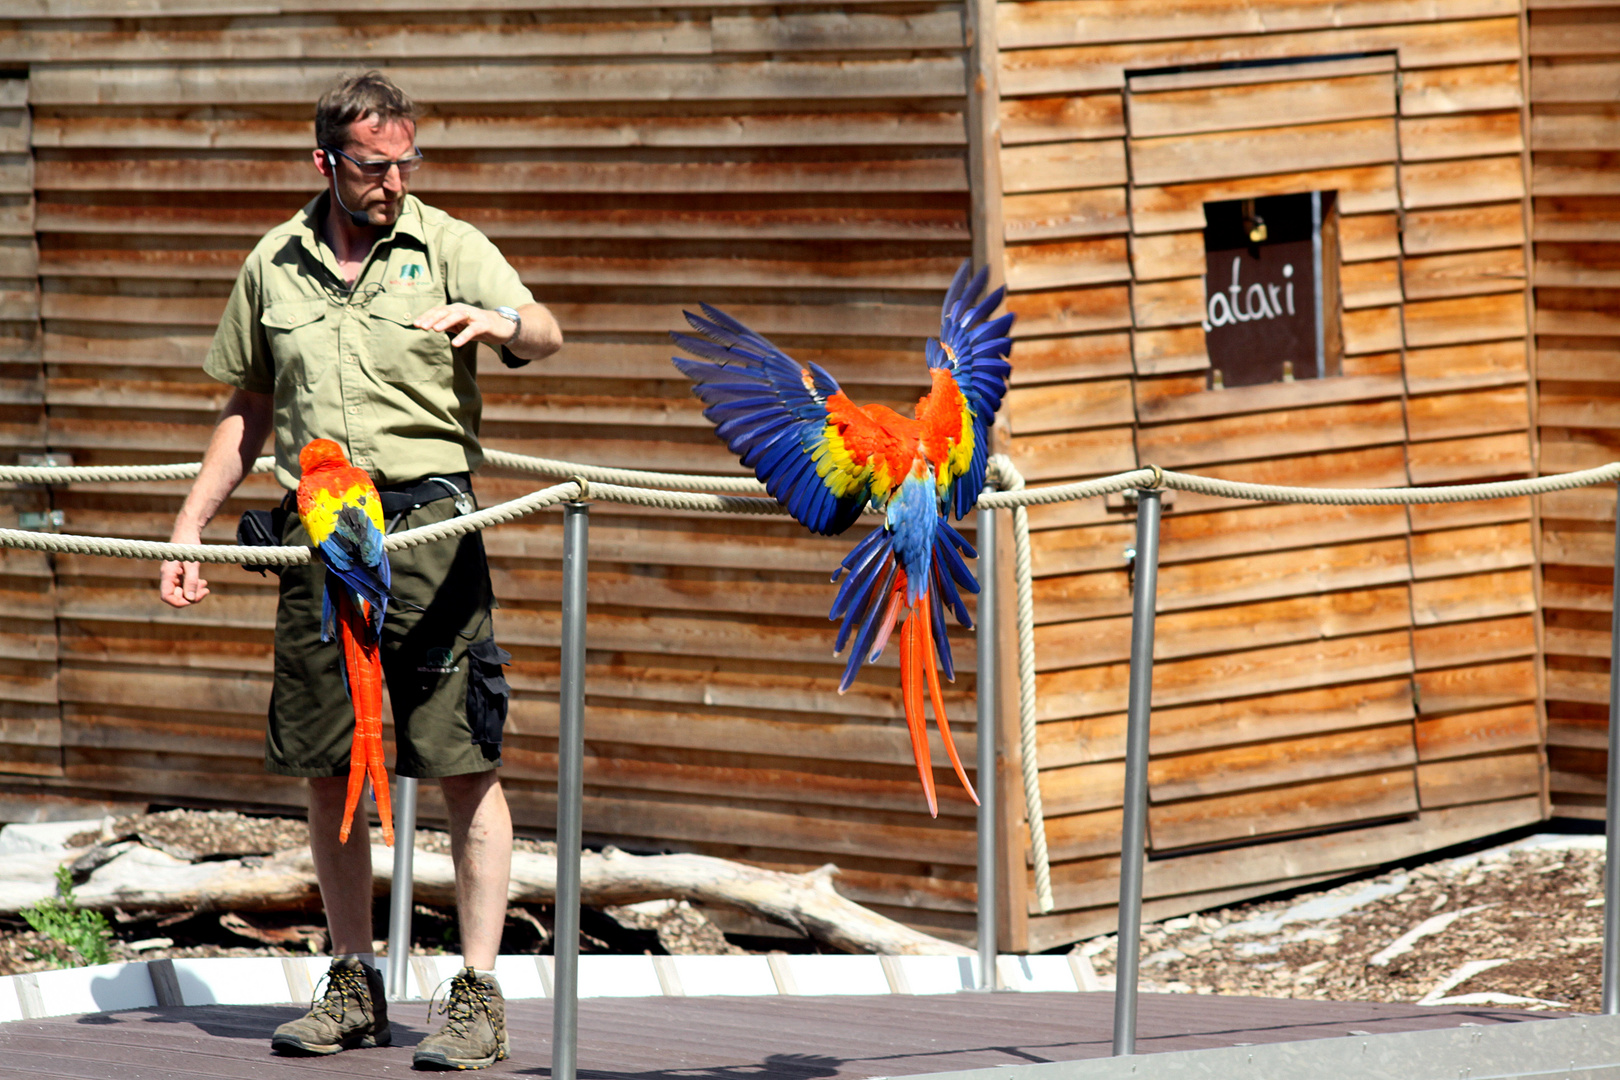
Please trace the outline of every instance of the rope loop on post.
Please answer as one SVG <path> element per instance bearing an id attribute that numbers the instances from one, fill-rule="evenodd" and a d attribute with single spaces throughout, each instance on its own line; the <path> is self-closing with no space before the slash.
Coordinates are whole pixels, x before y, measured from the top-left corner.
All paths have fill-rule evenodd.
<path id="1" fill-rule="evenodd" d="M 572 479 L 574 483 L 578 485 L 579 490 L 573 501 L 582 502 L 588 501 L 590 496 L 590 489 L 589 482 L 585 476 L 576 473 Z"/>

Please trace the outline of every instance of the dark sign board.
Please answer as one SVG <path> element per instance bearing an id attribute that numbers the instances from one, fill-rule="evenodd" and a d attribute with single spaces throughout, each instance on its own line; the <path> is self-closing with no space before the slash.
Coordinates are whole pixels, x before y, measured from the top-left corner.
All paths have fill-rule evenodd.
<path id="1" fill-rule="evenodd" d="M 1206 257 L 1204 330 L 1214 383 L 1230 387 L 1318 377 L 1328 373 L 1321 294 L 1322 208 L 1325 200 L 1319 192 L 1206 204 Z"/>

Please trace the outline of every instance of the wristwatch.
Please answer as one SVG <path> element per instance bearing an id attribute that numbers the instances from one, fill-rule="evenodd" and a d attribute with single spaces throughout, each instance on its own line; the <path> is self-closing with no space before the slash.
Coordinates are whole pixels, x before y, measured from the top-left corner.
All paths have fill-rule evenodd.
<path id="1" fill-rule="evenodd" d="M 511 340 L 515 340 L 521 331 L 522 321 L 519 312 L 510 306 L 501 306 L 494 309 L 496 313 L 509 320 L 513 325 L 513 336 Z"/>

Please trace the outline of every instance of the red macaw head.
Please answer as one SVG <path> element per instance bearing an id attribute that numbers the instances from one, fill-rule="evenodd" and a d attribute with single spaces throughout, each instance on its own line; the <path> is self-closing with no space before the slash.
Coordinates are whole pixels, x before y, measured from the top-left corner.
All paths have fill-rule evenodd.
<path id="1" fill-rule="evenodd" d="M 347 467 L 349 463 L 340 445 L 333 440 L 321 438 L 311 441 L 300 451 L 299 462 L 301 473 L 307 475 L 319 470 L 337 467 Z"/>

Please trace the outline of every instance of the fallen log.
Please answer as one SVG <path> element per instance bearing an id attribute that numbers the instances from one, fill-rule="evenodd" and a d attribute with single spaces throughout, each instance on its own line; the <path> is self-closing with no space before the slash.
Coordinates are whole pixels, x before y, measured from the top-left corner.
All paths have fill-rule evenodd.
<path id="1" fill-rule="evenodd" d="M 972 955 L 969 949 L 922 933 L 870 910 L 838 894 L 831 882 L 838 869 L 832 864 L 801 874 L 767 870 L 712 857 L 690 854 L 638 856 L 612 848 L 582 855 L 581 902 L 592 907 L 617 906 L 658 899 L 683 899 L 702 905 L 728 907 L 787 926 L 843 951 L 899 955 Z M 74 889 L 80 907 L 165 912 L 192 910 L 251 911 L 319 908 L 319 897 L 311 854 L 307 846 L 269 856 L 192 863 L 134 841 L 105 847 L 86 879 Z M 54 873 L 61 856 L 33 855 L 0 859 L 0 913 L 10 914 L 55 893 Z M 520 903 L 553 903 L 556 884 L 556 858 L 545 853 L 515 852 L 508 901 Z M 418 902 L 446 906 L 455 904 L 455 883 L 450 856 L 418 850 L 414 855 L 414 897 Z M 386 895 L 392 888 L 392 849 L 373 845 L 373 894 Z"/>

